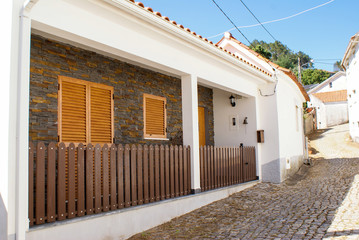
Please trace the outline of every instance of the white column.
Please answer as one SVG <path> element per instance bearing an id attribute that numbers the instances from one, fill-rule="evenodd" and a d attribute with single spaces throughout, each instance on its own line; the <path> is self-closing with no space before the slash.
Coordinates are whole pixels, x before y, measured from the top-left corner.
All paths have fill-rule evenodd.
<path id="1" fill-rule="evenodd" d="M 11 72 L 11 66 L 10 62 L 11 56 L 12 34 L 13 2 L 9 0 L 2 1 L 0 12 L 0 20 L 2 23 L 2 38 L 0 46 L 0 70 L 2 75 L 0 93 L 1 107 L 0 130 L 1 134 L 0 143 L 1 148 L 0 171 L 0 239 L 8 239 L 8 219 L 10 200 L 9 175 L 9 164 L 11 160 L 9 152 L 9 139 L 10 133 L 9 129 L 10 117 L 10 94 Z"/>
<path id="2" fill-rule="evenodd" d="M 30 85 L 29 81 L 30 77 L 30 59 L 31 37 L 31 19 L 27 16 L 21 16 L 20 23 L 19 46 L 19 61 L 17 95 L 18 93 L 17 106 L 17 120 L 16 124 L 17 132 L 16 141 L 17 145 L 16 154 L 17 152 L 16 161 L 17 164 L 16 171 L 16 239 L 25 239 L 25 234 L 29 227 L 28 216 L 28 160 L 29 123 L 29 89 Z"/>
<path id="3" fill-rule="evenodd" d="M 183 144 L 191 147 L 191 188 L 196 192 L 200 192 L 200 177 L 199 154 L 199 143 L 198 120 L 198 107 L 197 76 L 191 75 L 187 75 L 181 77 L 182 83 L 182 110 L 183 132 Z"/>

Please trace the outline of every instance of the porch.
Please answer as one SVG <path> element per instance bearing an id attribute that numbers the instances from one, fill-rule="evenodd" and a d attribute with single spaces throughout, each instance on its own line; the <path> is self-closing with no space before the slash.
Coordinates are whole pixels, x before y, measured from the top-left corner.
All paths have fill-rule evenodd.
<path id="1" fill-rule="evenodd" d="M 42 141 L 36 145 L 31 142 L 29 146 L 29 214 L 30 226 L 32 226 L 117 210 L 179 197 L 191 194 L 191 156 L 190 147 L 185 146 L 153 145 L 105 145 L 80 144 L 76 146 L 72 143 L 67 146 L 63 143 L 52 142 L 46 146 Z M 254 147 L 224 147 L 202 146 L 200 150 L 200 161 L 201 191 L 212 190 L 239 184 L 257 179 Z"/>

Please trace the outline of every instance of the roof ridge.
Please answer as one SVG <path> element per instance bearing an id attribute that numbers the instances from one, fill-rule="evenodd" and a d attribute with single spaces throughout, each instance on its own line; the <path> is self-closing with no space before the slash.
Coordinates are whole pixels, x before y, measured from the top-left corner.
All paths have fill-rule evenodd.
<path id="1" fill-rule="evenodd" d="M 245 63 L 253 68 L 266 75 L 270 77 L 274 76 L 270 73 L 247 61 L 221 47 L 219 47 L 219 45 L 214 43 L 206 38 L 203 37 L 195 32 L 191 31 L 189 28 L 185 28 L 183 25 L 179 24 L 175 21 L 169 19 L 168 17 L 164 16 L 159 12 L 155 12 L 152 8 L 149 7 L 145 7 L 143 3 L 141 2 L 135 2 L 135 0 L 126 0 L 136 5 L 153 14 L 174 25 L 191 34 L 210 44 L 227 53 L 242 62 Z"/>

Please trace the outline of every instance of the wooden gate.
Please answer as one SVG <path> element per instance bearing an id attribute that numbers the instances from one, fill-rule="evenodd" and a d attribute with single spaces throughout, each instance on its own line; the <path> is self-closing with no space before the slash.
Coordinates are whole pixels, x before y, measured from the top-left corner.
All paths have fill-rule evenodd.
<path id="1" fill-rule="evenodd" d="M 224 147 L 204 146 L 200 146 L 200 170 L 201 190 L 205 191 L 222 187 L 241 183 L 251 181 L 257 179 L 256 172 L 256 164 L 255 147 Z"/>

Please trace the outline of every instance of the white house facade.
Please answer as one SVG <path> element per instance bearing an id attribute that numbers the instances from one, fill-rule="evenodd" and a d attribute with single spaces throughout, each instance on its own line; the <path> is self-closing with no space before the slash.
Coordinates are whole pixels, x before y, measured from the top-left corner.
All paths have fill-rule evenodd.
<path id="1" fill-rule="evenodd" d="M 345 70 L 347 81 L 348 108 L 349 114 L 349 125 L 350 135 L 353 141 L 359 142 L 359 99 L 358 95 L 359 87 L 359 83 L 358 78 L 359 74 L 358 59 L 359 61 L 358 47 L 359 35 L 357 32 L 350 40 L 342 61 L 342 65 Z"/>
<path id="2" fill-rule="evenodd" d="M 345 73 L 341 71 L 339 71 L 332 76 L 309 91 L 308 92 L 310 99 L 311 99 L 310 106 L 316 109 L 316 117 L 317 125 L 316 123 L 318 129 L 323 129 L 340 124 L 347 123 L 349 118 L 348 115 L 347 87 L 347 81 Z"/>
<path id="3" fill-rule="evenodd" d="M 231 50 L 226 50 L 140 3 L 128 0 L 96 0 L 92 1 L 42 0 L 22 1 L 6 1 L 2 8 L 2 20 L 6 23 L 1 66 L 5 81 L 1 92 L 6 123 L 1 125 L 3 136 L 1 141 L 4 150 L 0 164 L 0 239 L 124 239 L 248 187 L 260 181 L 280 182 L 298 168 L 304 157 L 303 112 L 302 104 L 307 100 L 298 85 L 284 70 L 272 69 L 269 63 L 254 58 L 244 59 Z"/>
<path id="4" fill-rule="evenodd" d="M 297 171 L 303 162 L 304 137 L 303 128 L 303 103 L 309 99 L 303 87 L 297 80 L 294 74 L 288 69 L 283 68 L 274 63 L 264 58 L 233 37 L 230 33 L 225 33 L 223 38 L 217 43 L 221 47 L 235 54 L 246 61 L 255 62 L 256 65 L 262 67 L 268 71 L 272 72 L 275 77 L 276 82 L 265 88 L 260 89 L 260 93 L 261 97 L 267 99 L 268 103 L 272 105 L 269 111 L 276 112 L 276 116 L 278 124 L 272 126 L 271 131 L 276 131 L 278 134 L 278 141 L 275 146 L 270 146 L 278 151 L 279 158 L 265 166 L 266 171 L 273 171 L 271 178 L 266 180 L 277 182 L 281 182 L 291 174 Z M 275 173 L 280 171 L 280 175 Z"/>

